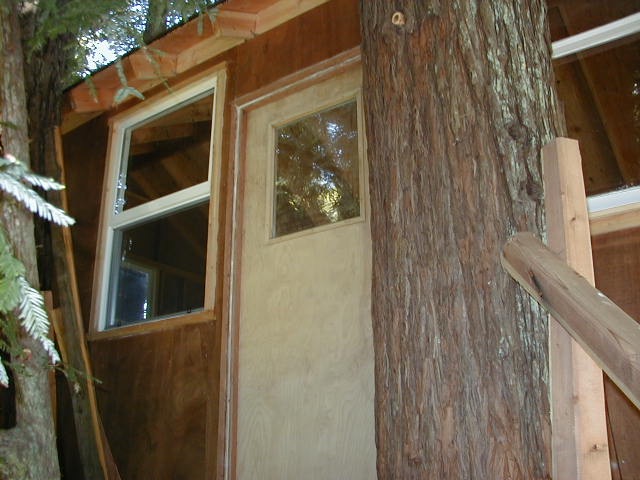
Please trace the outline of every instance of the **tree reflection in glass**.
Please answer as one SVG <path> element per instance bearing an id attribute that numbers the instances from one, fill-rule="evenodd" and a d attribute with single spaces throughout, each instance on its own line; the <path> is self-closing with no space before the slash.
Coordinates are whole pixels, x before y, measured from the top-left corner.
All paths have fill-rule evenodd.
<path id="1" fill-rule="evenodd" d="M 276 237 L 360 216 L 359 167 L 359 157 L 356 100 L 349 102 L 308 116 L 276 129 L 275 218 L 273 236 Z"/>

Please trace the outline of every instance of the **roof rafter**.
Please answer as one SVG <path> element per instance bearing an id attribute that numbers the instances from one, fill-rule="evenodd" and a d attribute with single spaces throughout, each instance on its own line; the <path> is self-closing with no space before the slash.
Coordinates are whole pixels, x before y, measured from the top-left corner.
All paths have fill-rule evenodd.
<path id="1" fill-rule="evenodd" d="M 121 61 L 127 84 L 142 93 L 236 46 L 328 1 L 327 0 L 229 0 L 218 7 L 219 11 L 213 23 L 206 17 L 197 18 L 173 30 L 149 45 L 136 51 L 125 57 Z M 115 106 L 114 97 L 123 86 L 114 64 L 92 75 L 90 81 L 79 83 L 68 92 L 70 109 L 64 113 L 63 131 L 68 131 L 80 125 L 90 118 Z"/>

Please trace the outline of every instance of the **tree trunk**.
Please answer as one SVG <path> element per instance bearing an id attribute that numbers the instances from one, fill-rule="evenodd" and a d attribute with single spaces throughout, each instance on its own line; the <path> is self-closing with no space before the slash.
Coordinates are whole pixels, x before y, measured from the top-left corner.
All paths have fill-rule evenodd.
<path id="1" fill-rule="evenodd" d="M 60 478 L 51 408 L 51 398 L 48 379 L 47 357 L 40 344 L 25 336 L 21 339 L 24 349 L 20 359 L 12 358 L 22 368 L 12 370 L 16 391 L 16 427 L 0 431 L 0 479 L 31 479 L 38 480 Z M 14 125 L 9 127 L 5 122 L 2 128 L 5 150 L 24 162 L 29 164 L 29 149 L 26 102 L 24 88 L 23 58 L 18 17 L 19 1 L 2 1 L 0 7 L 0 120 Z M 15 254 L 27 267 L 27 276 L 32 285 L 37 285 L 37 268 L 32 216 L 9 198 L 2 196 L 0 200 L 1 206 L 0 223 L 7 233 Z"/>
<path id="2" fill-rule="evenodd" d="M 147 15 L 145 21 L 145 28 L 143 34 L 143 42 L 148 45 L 167 31 L 167 25 L 168 5 L 166 0 L 148 0 L 148 6 Z"/>
<path id="3" fill-rule="evenodd" d="M 86 347 L 82 323 L 74 307 L 70 268 L 67 260 L 62 228 L 40 221 L 38 230 L 39 234 L 41 279 L 47 290 L 53 290 L 55 302 L 59 309 L 66 337 L 69 368 L 73 369 L 80 378 L 68 382 L 70 396 L 72 403 L 78 450 L 84 478 L 90 480 L 104 478 L 97 441 L 98 433 L 94 429 L 89 389 L 94 389 L 92 375 L 84 361 L 83 351 Z M 34 169 L 57 180 L 61 180 L 60 170 L 56 162 L 55 129 L 60 123 L 64 81 L 70 72 L 70 54 L 74 38 L 68 34 L 51 37 L 36 51 L 30 52 L 25 64 L 27 101 L 29 117 L 30 153 Z M 35 35 L 38 22 L 37 11 L 22 17 L 23 44 L 26 49 L 30 39 Z M 60 192 L 53 191 L 47 193 L 47 200 L 63 209 Z M 62 10 L 69 2 L 65 0 L 57 0 L 57 7 Z"/>
<path id="4" fill-rule="evenodd" d="M 515 1 L 419 0 L 397 2 L 362 0 L 362 52 L 372 216 L 373 266 L 372 306 L 375 356 L 377 465 L 379 478 L 488 479 L 550 478 L 551 460 L 547 317 L 501 268 L 499 251 L 509 236 L 521 230 L 544 233 L 540 148 L 552 138 L 561 124 L 554 95 L 544 0 Z"/>

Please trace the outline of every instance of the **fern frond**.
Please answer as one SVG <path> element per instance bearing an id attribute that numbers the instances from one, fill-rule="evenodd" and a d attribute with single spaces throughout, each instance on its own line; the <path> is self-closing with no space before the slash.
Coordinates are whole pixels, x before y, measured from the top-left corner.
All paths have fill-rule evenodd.
<path id="1" fill-rule="evenodd" d="M 215 24 L 216 21 L 219 13 L 219 9 L 218 7 L 214 7 L 209 9 L 208 9 L 207 13 L 208 13 L 209 18 L 212 25 Z"/>
<path id="2" fill-rule="evenodd" d="M 9 277 L 0 279 L 0 312 L 5 313 L 13 311 L 20 303 L 20 295 L 21 291 L 19 285 L 15 279 L 19 277 Z"/>
<path id="3" fill-rule="evenodd" d="M 22 180 L 26 182 L 35 187 L 41 188 L 43 190 L 48 191 L 53 190 L 57 191 L 65 189 L 65 186 L 51 178 L 45 177 L 31 172 L 27 172 L 22 176 Z"/>
<path id="4" fill-rule="evenodd" d="M 0 229 L 0 278 L 14 278 L 21 275 L 25 275 L 26 270 L 23 264 L 17 259 L 13 255 L 10 243 L 8 241 L 2 229 Z"/>
<path id="5" fill-rule="evenodd" d="M 41 294 L 37 290 L 30 286 L 25 277 L 21 276 L 18 280 L 21 290 L 22 299 L 18 309 L 18 316 L 25 331 L 43 346 L 53 364 L 59 363 L 60 359 L 53 343 L 48 337 L 49 329 L 49 323 L 47 313 L 44 306 L 44 300 Z"/>
<path id="6" fill-rule="evenodd" d="M 88 88 L 92 99 L 95 103 L 99 103 L 99 100 L 97 88 L 91 76 L 87 76 L 84 81 Z"/>
<path id="7" fill-rule="evenodd" d="M 49 323 L 42 295 L 29 284 L 24 275 L 26 270 L 22 262 L 13 256 L 10 245 L 2 229 L 0 229 L 0 314 L 7 318 L 13 317 L 12 312 L 17 313 L 18 320 L 26 333 L 41 344 L 53 364 L 57 363 L 60 359 L 54 344 L 48 337 L 49 329 Z M 7 386 L 9 379 L 5 368 L 0 360 L 0 384 Z M 5 336 L 10 337 L 8 325 L 4 324 L 2 330 Z"/>
<path id="8" fill-rule="evenodd" d="M 23 264 L 13 256 L 10 245 L 1 229 L 0 231 L 0 313 L 7 314 L 13 311 L 19 305 L 20 299 L 20 287 L 17 281 L 19 277 L 24 275 L 26 270 Z"/>
<path id="9" fill-rule="evenodd" d="M 5 172 L 0 172 L 0 189 L 4 191 L 26 207 L 30 211 L 38 215 L 45 220 L 50 221 L 62 226 L 69 226 L 74 224 L 75 220 L 60 209 L 50 204 L 43 199 L 35 192 L 13 177 Z"/>
<path id="10" fill-rule="evenodd" d="M 128 81 L 126 77 L 126 75 L 124 71 L 124 67 L 122 62 L 122 58 L 120 58 L 115 62 L 116 71 L 118 75 L 120 82 L 122 86 L 126 86 L 128 85 Z"/>
<path id="11" fill-rule="evenodd" d="M 5 169 L 15 163 L 15 157 L 9 156 L 11 155 L 8 155 L 4 156 L 0 156 L 0 168 Z"/>
<path id="12" fill-rule="evenodd" d="M 29 169 L 26 164 L 18 160 L 12 155 L 8 154 L 3 157 L 0 157 L 0 168 L 3 172 L 17 180 L 26 182 L 33 186 L 41 188 L 44 190 L 61 190 L 65 188 L 64 186 L 53 179 L 36 174 Z"/>
<path id="13" fill-rule="evenodd" d="M 3 362 L 0 359 L 0 385 L 1 385 L 6 388 L 9 384 L 9 380 L 7 372 Z"/>

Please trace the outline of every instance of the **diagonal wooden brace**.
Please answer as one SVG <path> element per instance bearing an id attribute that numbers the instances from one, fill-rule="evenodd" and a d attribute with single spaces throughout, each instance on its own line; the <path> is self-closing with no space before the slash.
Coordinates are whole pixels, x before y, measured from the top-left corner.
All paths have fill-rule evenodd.
<path id="1" fill-rule="evenodd" d="M 584 349 L 638 408 L 640 408 L 640 325 L 613 302 L 544 246 L 532 233 L 518 233 L 503 247 L 502 264 L 507 271 L 533 298 L 550 312 L 555 318 Z"/>

